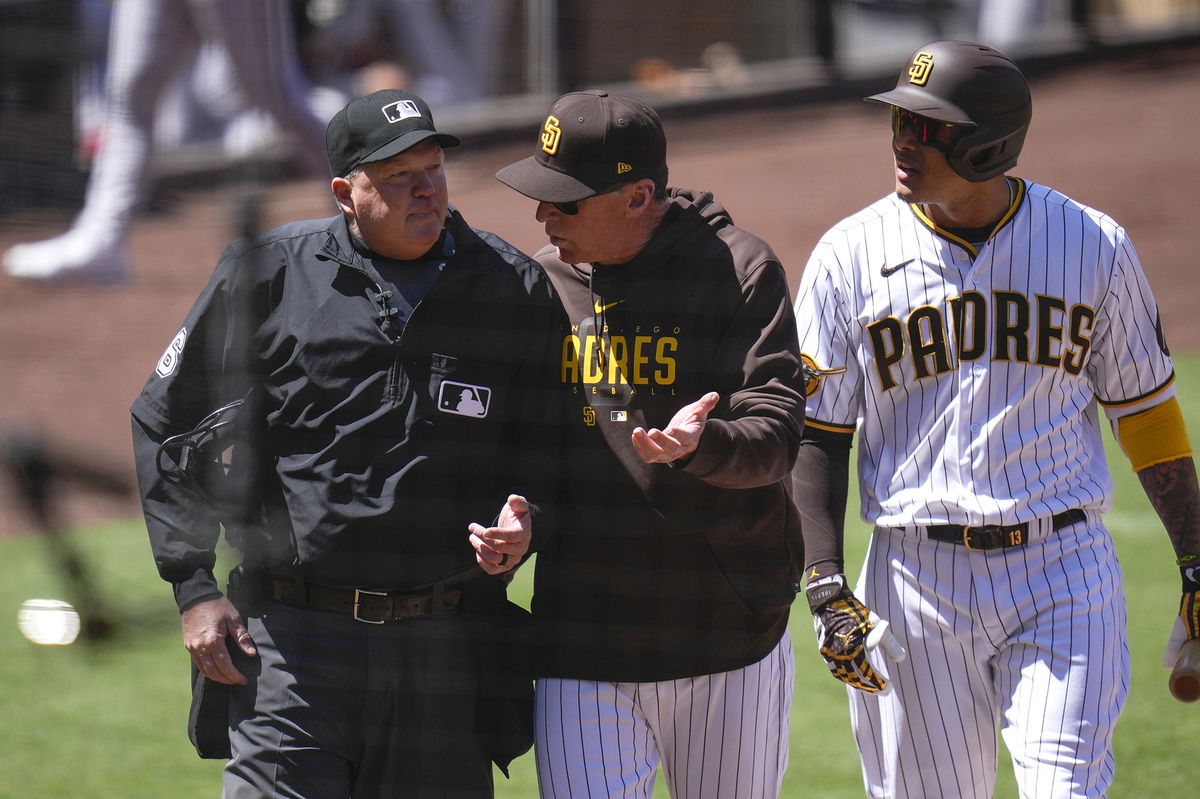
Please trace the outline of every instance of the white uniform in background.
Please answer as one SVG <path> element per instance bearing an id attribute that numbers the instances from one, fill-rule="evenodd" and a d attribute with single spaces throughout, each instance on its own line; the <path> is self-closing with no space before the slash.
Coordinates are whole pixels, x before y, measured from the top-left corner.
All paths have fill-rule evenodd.
<path id="1" fill-rule="evenodd" d="M 165 89 L 184 67 L 192 62 L 205 42 L 216 43 L 226 51 L 240 91 L 247 104 L 267 110 L 282 129 L 293 135 L 299 160 L 315 174 L 325 175 L 324 121 L 313 112 L 308 99 L 308 85 L 301 70 L 290 20 L 284 0 L 118 0 L 115 4 L 109 41 L 104 122 L 86 193 L 84 207 L 67 233 L 45 241 L 14 246 L 4 256 L 4 267 L 13 276 L 38 280 L 83 279 L 112 282 L 124 278 L 128 265 L 123 243 L 145 193 L 154 138 L 155 117 Z"/>

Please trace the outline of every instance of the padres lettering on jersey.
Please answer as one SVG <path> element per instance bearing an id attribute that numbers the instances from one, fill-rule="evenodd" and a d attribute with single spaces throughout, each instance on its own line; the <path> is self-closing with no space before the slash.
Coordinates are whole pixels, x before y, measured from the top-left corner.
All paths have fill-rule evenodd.
<path id="1" fill-rule="evenodd" d="M 597 331 L 597 321 L 591 317 L 571 326 L 571 331 L 562 341 L 561 380 L 576 392 L 586 391 L 593 403 L 600 405 L 626 405 L 639 391 L 675 393 L 681 328 L 677 326 L 629 324 L 617 329 L 605 322 Z"/>
<path id="2" fill-rule="evenodd" d="M 896 388 L 903 379 L 900 367 L 907 354 L 911 363 L 911 373 L 917 380 L 952 371 L 963 361 L 975 361 L 988 356 L 994 361 L 1008 361 L 1062 369 L 1077 376 L 1082 369 L 1091 345 L 1095 309 L 1083 303 L 1068 304 L 1065 298 L 1038 295 L 1032 300 L 1021 293 L 997 290 L 988 295 L 978 291 L 969 291 L 947 299 L 942 307 L 927 305 L 914 309 L 903 318 L 891 315 L 865 325 L 881 387 L 885 391 Z"/>

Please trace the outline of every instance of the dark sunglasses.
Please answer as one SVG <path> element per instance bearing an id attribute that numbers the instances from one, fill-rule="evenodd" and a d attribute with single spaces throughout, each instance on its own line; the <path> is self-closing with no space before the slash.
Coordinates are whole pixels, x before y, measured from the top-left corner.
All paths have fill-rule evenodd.
<path id="1" fill-rule="evenodd" d="M 583 200 L 551 203 L 556 210 L 565 215 L 572 216 L 577 215 L 580 210 L 580 204 Z M 626 185 L 626 181 L 606 188 L 584 199 L 614 192 Z"/>
<path id="2" fill-rule="evenodd" d="M 578 214 L 580 209 L 579 202 L 581 201 L 569 201 L 567 202 L 560 202 L 552 203 L 553 207 L 561 213 L 565 215 L 573 216 Z"/>
<path id="3" fill-rule="evenodd" d="M 950 146 L 961 132 L 967 129 L 967 127 L 922 116 L 897 106 L 891 106 L 891 128 L 894 135 L 899 133 L 904 125 L 908 124 L 918 144 L 944 150 Z"/>

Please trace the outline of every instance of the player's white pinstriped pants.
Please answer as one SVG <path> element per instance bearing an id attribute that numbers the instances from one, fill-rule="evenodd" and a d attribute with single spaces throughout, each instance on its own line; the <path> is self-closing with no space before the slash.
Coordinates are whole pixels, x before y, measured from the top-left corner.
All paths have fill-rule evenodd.
<path id="1" fill-rule="evenodd" d="M 652 796 L 656 769 L 660 761 L 673 799 L 748 799 L 777 796 L 788 761 L 789 723 L 794 667 L 791 639 L 786 632 L 777 646 L 759 662 L 735 671 L 660 682 L 609 682 L 548 678 L 537 681 L 535 711 L 535 748 L 540 792 L 543 799 L 648 799 Z"/>
<path id="2" fill-rule="evenodd" d="M 862 758 L 868 797 L 894 799 L 921 797 L 985 799 L 992 795 L 997 765 L 997 726 L 1011 754 L 1020 795 L 1026 799 L 1076 799 L 1105 796 L 1113 775 L 1112 735 L 1128 691 L 1129 669 L 1122 577 L 1112 539 L 1094 511 L 1085 520 L 1054 532 L 1044 519 L 1031 525 L 1028 546 L 974 553 L 961 544 L 928 541 L 919 528 L 875 529 L 857 595 L 886 620 L 909 653 L 904 662 L 881 664 L 894 689 L 888 696 L 873 696 L 851 689 L 851 717 Z"/>

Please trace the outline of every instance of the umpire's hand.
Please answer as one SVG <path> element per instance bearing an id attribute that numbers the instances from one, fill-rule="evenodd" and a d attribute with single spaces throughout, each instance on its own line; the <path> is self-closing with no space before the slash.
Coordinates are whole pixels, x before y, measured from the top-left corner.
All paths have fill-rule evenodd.
<path id="1" fill-rule="evenodd" d="M 228 684 L 246 684 L 246 677 L 235 667 L 226 644 L 227 638 L 232 638 L 247 656 L 257 656 L 257 650 L 240 614 L 228 599 L 223 597 L 195 604 L 182 613 L 181 620 L 184 643 L 199 671 L 213 681 Z"/>

